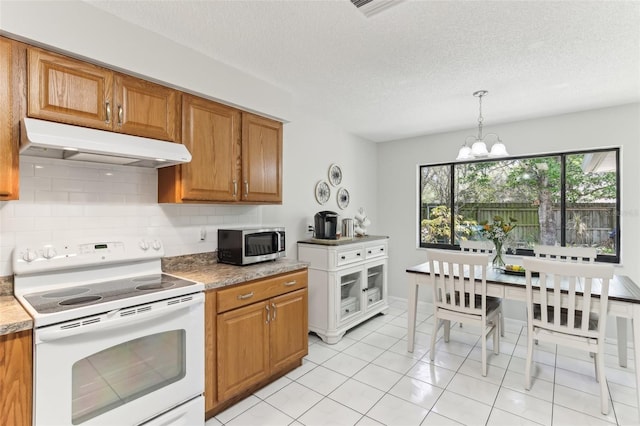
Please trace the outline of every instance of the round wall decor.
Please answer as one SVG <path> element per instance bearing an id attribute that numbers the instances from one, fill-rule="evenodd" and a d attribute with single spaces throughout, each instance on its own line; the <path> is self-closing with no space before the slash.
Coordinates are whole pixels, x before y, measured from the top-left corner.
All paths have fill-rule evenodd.
<path id="1" fill-rule="evenodd" d="M 321 180 L 316 184 L 315 189 L 315 197 L 318 203 L 322 205 L 328 201 L 330 197 L 330 188 L 327 182 Z"/>
<path id="2" fill-rule="evenodd" d="M 337 193 L 337 203 L 340 209 L 345 209 L 349 204 L 350 199 L 350 195 L 346 188 L 340 188 Z"/>
<path id="3" fill-rule="evenodd" d="M 340 167 L 336 164 L 332 164 L 329 168 L 329 181 L 333 186 L 337 186 L 341 183 L 342 179 L 342 172 Z"/>

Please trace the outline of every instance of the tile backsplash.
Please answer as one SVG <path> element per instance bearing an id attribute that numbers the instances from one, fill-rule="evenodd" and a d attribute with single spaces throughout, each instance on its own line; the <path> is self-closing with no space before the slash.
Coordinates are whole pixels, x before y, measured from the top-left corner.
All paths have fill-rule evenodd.
<path id="1" fill-rule="evenodd" d="M 92 238 L 99 239 L 114 238 L 118 236 L 152 236 L 163 240 L 166 255 L 170 256 L 215 251 L 217 246 L 217 228 L 226 225 L 252 225 L 261 223 L 261 206 L 245 206 L 194 204 L 157 204 L 157 170 L 135 167 L 119 166 L 29 157 L 20 157 L 20 200 L 0 202 L 0 276 L 12 275 L 11 257 L 14 246 L 22 244 L 41 244 L 62 239 Z M 204 229 L 205 239 L 201 241 L 201 233 Z"/>

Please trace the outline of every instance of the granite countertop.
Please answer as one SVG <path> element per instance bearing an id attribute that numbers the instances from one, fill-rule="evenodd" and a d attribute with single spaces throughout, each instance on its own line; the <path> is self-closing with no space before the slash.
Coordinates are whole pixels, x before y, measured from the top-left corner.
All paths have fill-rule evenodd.
<path id="1" fill-rule="evenodd" d="M 367 235 L 365 236 L 358 236 L 350 238 L 341 238 L 336 240 L 312 238 L 310 239 L 298 241 L 298 243 L 313 244 L 321 245 L 338 246 L 352 244 L 365 243 L 376 240 L 384 239 L 388 239 L 388 236 Z"/>
<path id="2" fill-rule="evenodd" d="M 0 335 L 5 335 L 25 330 L 29 330 L 33 328 L 33 322 L 31 317 L 17 300 L 12 296 L 0 296 Z"/>
<path id="3" fill-rule="evenodd" d="M 302 269 L 308 268 L 308 263 L 286 258 L 249 265 L 243 266 L 238 266 L 219 263 L 212 261 L 204 261 L 196 255 L 192 256 L 182 256 L 163 262 L 163 271 L 183 278 L 201 282 L 205 284 L 205 290 L 209 290 L 250 281 L 261 278 Z"/>
<path id="4" fill-rule="evenodd" d="M 308 263 L 286 258 L 245 266 L 237 266 L 217 263 L 214 256 L 210 253 L 172 257 L 162 259 L 162 270 L 167 273 L 188 279 L 204 283 L 206 290 L 218 288 L 279 274 L 307 268 Z M 13 295 L 9 293 L 0 293 L 0 336 L 34 328 L 31 317 Z M 5 277 L 8 283 L 12 284 L 12 277 Z"/>

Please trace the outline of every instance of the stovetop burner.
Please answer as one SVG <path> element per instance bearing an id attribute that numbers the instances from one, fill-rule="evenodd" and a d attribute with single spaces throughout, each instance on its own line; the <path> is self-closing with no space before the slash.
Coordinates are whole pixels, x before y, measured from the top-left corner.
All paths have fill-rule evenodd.
<path id="1" fill-rule="evenodd" d="M 97 296 L 84 296 L 67 299 L 64 300 L 59 302 L 59 305 L 66 306 L 82 305 L 98 301 L 102 299 L 102 298 L 103 297 L 95 295 Z"/>
<path id="2" fill-rule="evenodd" d="M 148 290 L 159 290 L 164 289 L 171 288 L 175 286 L 175 283 L 171 282 L 161 282 L 157 283 L 153 283 L 136 286 L 136 289 L 141 291 Z"/>
<path id="3" fill-rule="evenodd" d="M 37 313 L 42 314 L 58 313 L 77 308 L 88 306 L 160 292 L 165 290 L 191 286 L 197 283 L 161 273 L 130 278 L 113 280 L 75 287 L 25 294 L 24 297 Z"/>

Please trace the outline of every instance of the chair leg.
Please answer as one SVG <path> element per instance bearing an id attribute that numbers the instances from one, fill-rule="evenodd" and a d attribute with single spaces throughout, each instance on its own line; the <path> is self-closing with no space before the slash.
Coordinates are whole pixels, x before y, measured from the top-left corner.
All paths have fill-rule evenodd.
<path id="1" fill-rule="evenodd" d="M 445 320 L 444 323 L 444 341 L 448 343 L 450 339 L 450 331 L 451 321 L 449 320 Z"/>
<path id="2" fill-rule="evenodd" d="M 485 376 L 487 375 L 487 353 L 486 355 L 487 347 L 487 338 L 488 336 L 484 334 L 484 331 L 483 334 L 481 338 L 482 340 L 482 352 L 481 356 L 482 362 L 482 375 Z M 495 328 L 494 330 L 494 338 L 495 336 Z"/>
<path id="3" fill-rule="evenodd" d="M 607 415 L 609 412 L 609 397 L 604 370 L 604 355 L 602 349 L 599 354 L 595 354 L 594 360 L 597 365 L 598 376 L 598 380 L 600 384 L 601 400 L 601 410 L 602 414 Z"/>
<path id="4" fill-rule="evenodd" d="M 525 364 L 525 389 L 528 390 L 531 388 L 531 374 L 533 358 L 533 343 L 532 332 L 531 328 L 528 332 L 527 352 L 527 356 Z"/>
<path id="5" fill-rule="evenodd" d="M 502 328 L 499 320 L 497 324 L 495 324 L 496 329 L 494 329 L 493 336 L 493 342 L 494 354 L 498 355 L 499 353 L 499 349 L 500 339 Z"/>
<path id="6" fill-rule="evenodd" d="M 499 315 L 500 323 L 500 336 L 503 337 L 504 337 L 505 330 L 504 323 L 504 315 L 501 311 Z"/>
<path id="7" fill-rule="evenodd" d="M 437 333 L 439 328 L 439 324 L 440 320 L 436 317 L 434 317 L 434 327 L 431 338 L 431 343 L 429 357 L 430 355 L 430 360 L 433 361 L 435 356 L 435 346 L 437 337 Z"/>
<path id="8" fill-rule="evenodd" d="M 599 368 L 597 360 L 597 356 L 595 353 L 591 352 L 590 355 L 590 357 L 594 359 L 594 366 L 596 382 L 598 382 L 600 381 Z"/>

